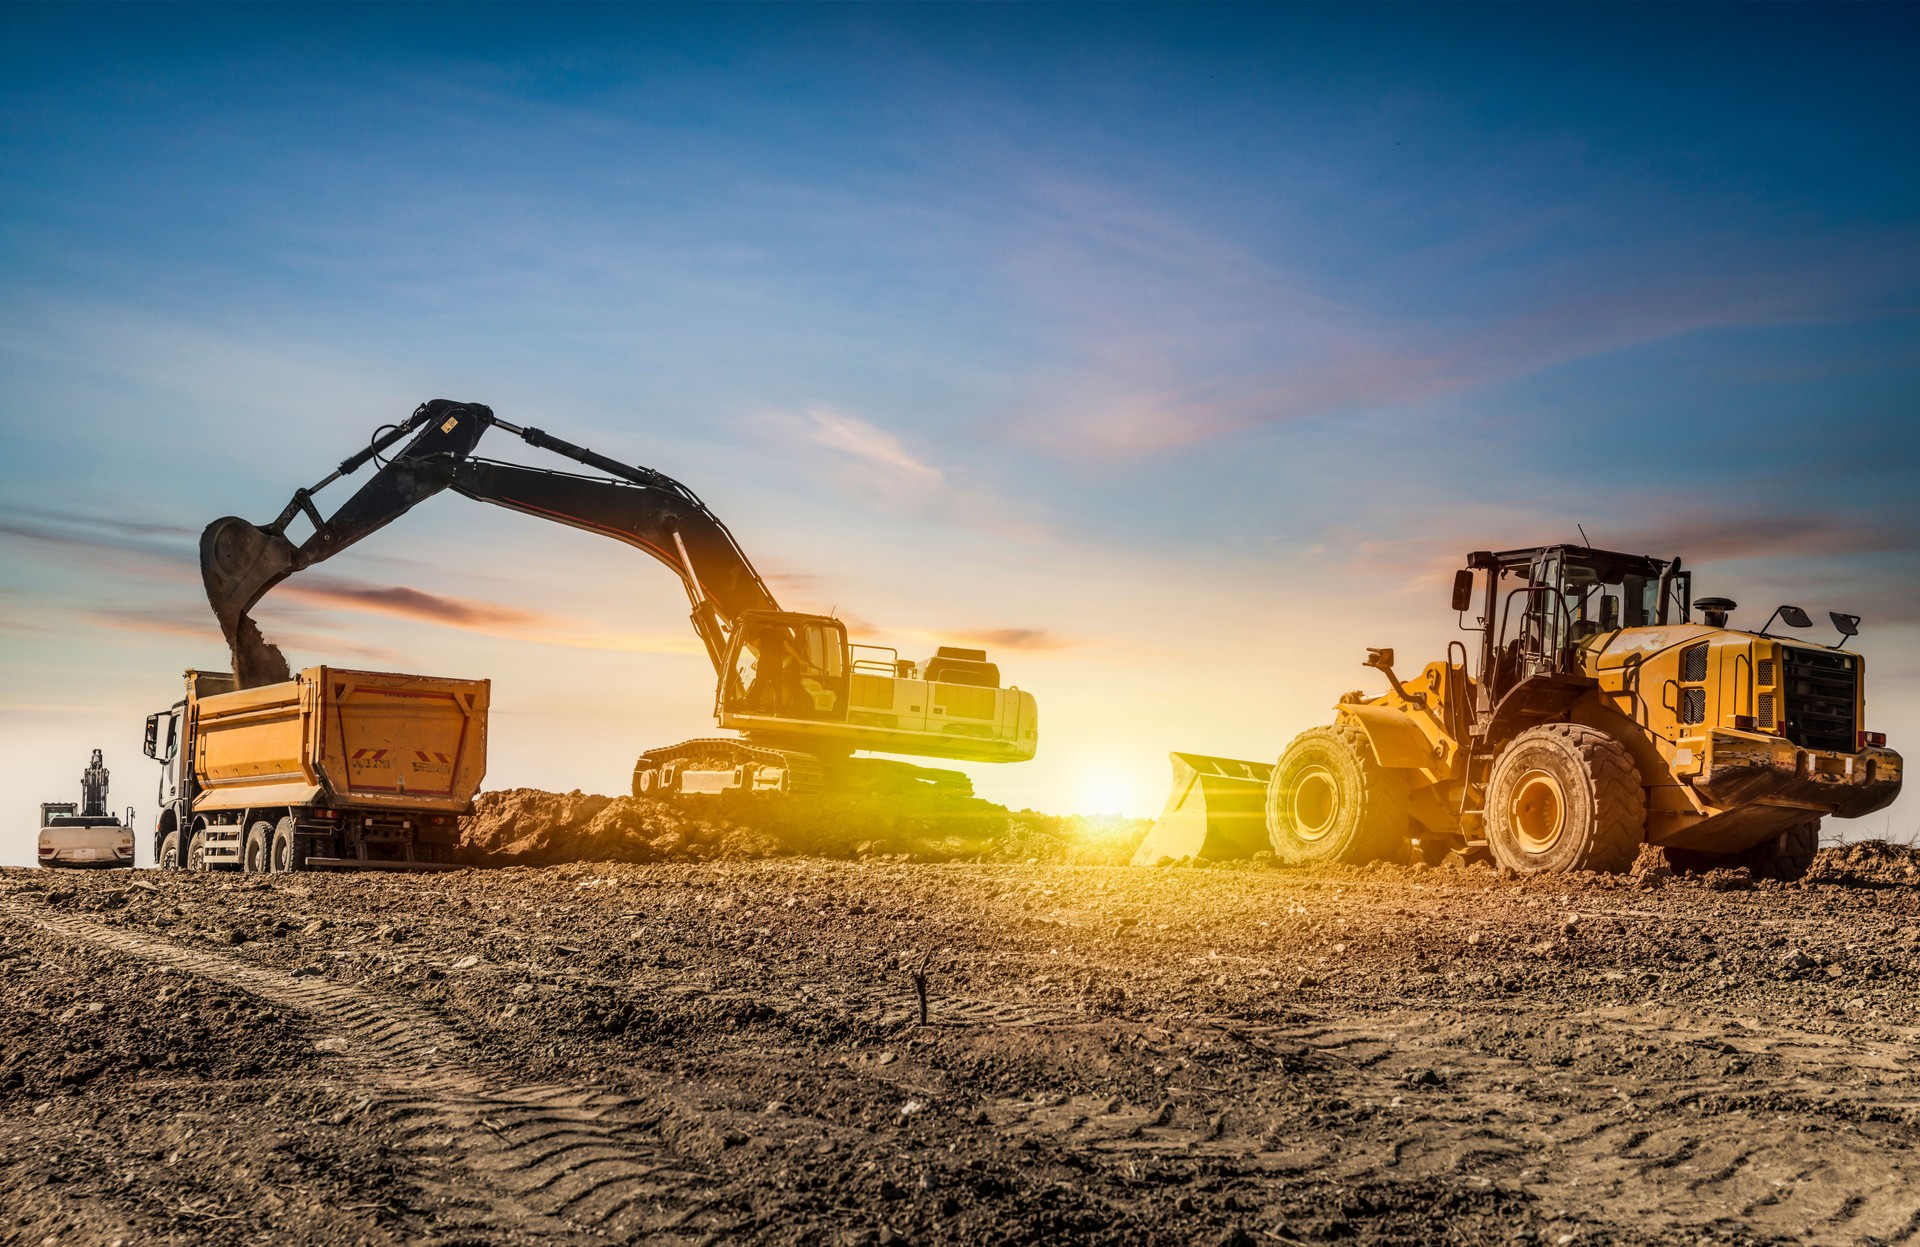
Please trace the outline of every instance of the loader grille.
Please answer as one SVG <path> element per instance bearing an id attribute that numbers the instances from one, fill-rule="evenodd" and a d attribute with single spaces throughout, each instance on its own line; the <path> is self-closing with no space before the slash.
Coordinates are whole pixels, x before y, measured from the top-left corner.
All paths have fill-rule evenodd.
<path id="1" fill-rule="evenodd" d="M 1805 748 L 1852 753 L 1857 747 L 1858 660 L 1849 655 L 1786 646 L 1783 652 L 1783 730 L 1788 740 Z"/>
<path id="2" fill-rule="evenodd" d="M 1761 659 L 1756 666 L 1756 683 L 1761 686 L 1773 686 L 1776 682 L 1776 664 L 1774 659 Z"/>
<path id="3" fill-rule="evenodd" d="M 1686 682 L 1701 682 L 1706 679 L 1708 658 L 1708 645 L 1699 644 L 1683 652 L 1681 656 L 1682 680 Z"/>
<path id="4" fill-rule="evenodd" d="M 1756 714 L 1756 726 L 1762 729 L 1770 729 L 1774 727 L 1776 698 L 1774 693 L 1761 693 L 1757 699 Z"/>
<path id="5" fill-rule="evenodd" d="M 1704 722 L 1706 715 L 1706 689 L 1698 687 L 1690 687 L 1682 690 L 1681 709 L 1681 722 L 1687 724 L 1698 724 Z"/>

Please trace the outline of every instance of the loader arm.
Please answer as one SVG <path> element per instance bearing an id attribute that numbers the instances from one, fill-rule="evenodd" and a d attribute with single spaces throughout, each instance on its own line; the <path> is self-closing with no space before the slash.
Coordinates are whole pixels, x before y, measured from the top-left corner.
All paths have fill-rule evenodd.
<path id="1" fill-rule="evenodd" d="M 285 658 L 260 633 L 249 612 L 268 591 L 287 577 L 337 554 L 443 490 L 624 541 L 666 565 L 680 579 L 693 606 L 692 622 L 717 670 L 723 666 L 731 623 L 747 610 L 779 610 L 771 593 L 723 523 L 685 485 L 650 469 L 624 464 L 535 429 L 508 424 L 482 405 L 435 400 L 419 407 L 407 421 L 378 432 L 371 443 L 312 488 L 298 490 L 278 518 L 263 527 L 231 515 L 208 525 L 201 538 L 201 567 L 208 597 L 232 651 L 237 687 L 248 688 L 290 678 Z M 529 444 L 610 474 L 609 479 L 477 459 L 472 450 L 488 427 L 499 427 Z M 330 516 L 322 517 L 312 499 L 319 491 L 379 456 L 409 434 L 414 436 Z M 297 546 L 284 532 L 303 513 L 314 528 Z"/>

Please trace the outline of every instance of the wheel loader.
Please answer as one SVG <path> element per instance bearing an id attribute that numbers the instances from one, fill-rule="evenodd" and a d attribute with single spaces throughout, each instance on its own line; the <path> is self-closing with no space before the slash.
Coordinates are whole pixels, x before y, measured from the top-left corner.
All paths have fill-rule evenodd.
<path id="1" fill-rule="evenodd" d="M 1285 864 L 1441 861 L 1448 853 L 1481 856 L 1519 872 L 1624 871 L 1650 843 L 1678 870 L 1745 867 L 1757 876 L 1796 879 L 1811 865 L 1823 817 L 1855 818 L 1883 809 L 1899 794 L 1903 762 L 1882 734 L 1865 730 L 1864 660 L 1842 645 L 1858 633 L 1858 616 L 1831 613 L 1839 638 L 1832 646 L 1774 633 L 1776 623 L 1797 630 L 1813 626 L 1805 610 L 1783 604 L 1754 632 L 1729 626 L 1734 601 L 1709 596 L 1695 600 L 1683 561 L 1556 545 L 1469 555 L 1453 584 L 1452 604 L 1470 641 L 1456 641 L 1409 681 L 1398 677 L 1392 649 L 1369 649 L 1366 661 L 1389 685 L 1384 694 L 1348 693 L 1339 699 L 1332 724 L 1300 733 L 1273 765 L 1177 753 L 1168 807 L 1134 861 L 1239 856 L 1259 844 Z"/>

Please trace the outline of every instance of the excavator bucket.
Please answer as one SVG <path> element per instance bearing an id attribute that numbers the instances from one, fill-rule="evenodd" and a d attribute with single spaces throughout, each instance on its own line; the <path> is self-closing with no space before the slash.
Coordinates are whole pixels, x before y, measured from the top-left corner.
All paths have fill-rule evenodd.
<path id="1" fill-rule="evenodd" d="M 1153 865 L 1165 859 L 1221 860 L 1247 857 L 1270 846 L 1265 823 L 1265 797 L 1274 764 L 1177 752 L 1169 754 L 1172 767 L 1172 787 L 1167 804 L 1132 859 L 1134 865 Z"/>

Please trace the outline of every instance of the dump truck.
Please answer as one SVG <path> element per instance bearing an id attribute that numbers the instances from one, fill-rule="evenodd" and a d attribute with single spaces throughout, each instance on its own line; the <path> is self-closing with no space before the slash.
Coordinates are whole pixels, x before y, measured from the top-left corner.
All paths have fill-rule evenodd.
<path id="1" fill-rule="evenodd" d="M 1034 694 L 1008 683 L 983 649 L 945 645 L 925 659 L 905 658 L 893 647 L 857 643 L 837 617 L 784 610 L 726 525 L 687 486 L 655 469 L 628 464 L 542 431 L 509 423 L 483 404 L 436 399 L 377 433 L 315 486 L 299 489 L 278 516 L 262 526 L 232 515 L 207 525 L 199 547 L 205 592 L 231 649 L 239 688 L 287 679 L 287 662 L 248 613 L 265 594 L 284 579 L 341 552 L 443 491 L 622 542 L 666 568 L 680 583 L 691 606 L 690 622 L 718 678 L 713 710 L 717 725 L 737 736 L 705 736 L 640 751 L 631 775 L 632 794 L 658 798 L 739 794 L 767 796 L 826 791 L 972 793 L 971 779 L 962 771 L 857 755 L 871 752 L 971 762 L 1012 763 L 1034 758 L 1039 734 Z M 590 475 L 479 458 L 475 446 L 492 429 L 602 475 Z M 379 468 L 331 514 L 321 514 L 314 497 L 372 460 Z M 304 518 L 311 531 L 296 543 L 289 527 Z"/>
<path id="2" fill-rule="evenodd" d="M 470 812 L 486 768 L 490 682 L 315 666 L 279 682 L 240 690 L 230 672 L 185 671 L 185 697 L 146 719 L 144 752 L 162 765 L 154 839 L 155 862 L 164 869 L 276 872 L 322 869 L 434 870 L 451 868 L 459 817 Z"/>
<path id="3" fill-rule="evenodd" d="M 1830 612 L 1838 637 L 1831 645 L 1773 632 L 1776 623 L 1797 631 L 1814 626 L 1806 610 L 1782 604 L 1753 632 L 1728 626 L 1737 603 L 1719 596 L 1696 599 L 1683 561 L 1563 545 L 1471 553 L 1454 579 L 1452 604 L 1477 653 L 1458 640 L 1409 682 L 1396 675 L 1393 649 L 1370 649 L 1365 663 L 1386 678 L 1386 693 L 1348 692 L 1335 707 L 1334 723 L 1299 734 L 1274 765 L 1174 754 L 1176 784 L 1165 814 L 1134 860 L 1238 855 L 1250 838 L 1251 794 L 1259 791 L 1265 846 L 1284 864 L 1485 856 L 1517 872 L 1625 871 L 1650 843 L 1678 870 L 1744 867 L 1759 876 L 1796 879 L 1811 866 L 1824 817 L 1855 818 L 1887 808 L 1901 790 L 1902 760 L 1881 733 L 1867 730 L 1865 659 L 1843 645 L 1858 633 L 1859 616 Z"/>

